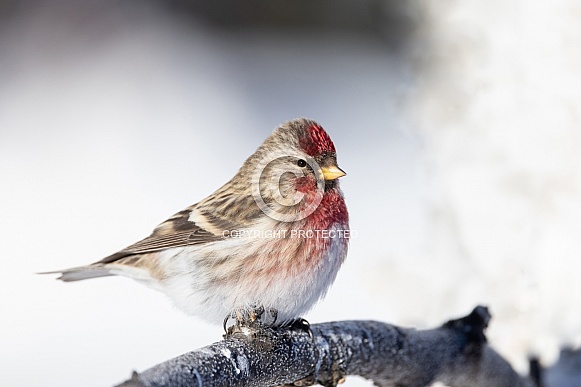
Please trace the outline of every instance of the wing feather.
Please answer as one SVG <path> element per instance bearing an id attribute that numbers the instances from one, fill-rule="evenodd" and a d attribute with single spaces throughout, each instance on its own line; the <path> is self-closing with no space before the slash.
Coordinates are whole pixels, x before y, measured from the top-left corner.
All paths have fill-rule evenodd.
<path id="1" fill-rule="evenodd" d="M 166 249 L 213 242 L 224 239 L 223 233 L 215 227 L 213 233 L 201 227 L 196 223 L 190 220 L 190 215 L 195 206 L 192 206 L 174 215 L 164 222 L 157 226 L 151 235 L 97 262 L 102 264 L 114 262 L 129 256 L 154 252 Z M 212 222 L 212 217 L 206 215 L 208 222 Z"/>

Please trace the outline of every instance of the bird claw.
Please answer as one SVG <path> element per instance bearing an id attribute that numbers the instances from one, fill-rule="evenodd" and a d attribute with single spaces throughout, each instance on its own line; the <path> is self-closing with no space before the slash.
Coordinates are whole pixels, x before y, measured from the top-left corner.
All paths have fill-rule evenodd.
<path id="1" fill-rule="evenodd" d="M 228 334 L 228 333 L 227 322 L 228 324 L 229 319 L 233 317 L 231 313 L 224 318 L 223 323 L 223 328 L 226 335 Z"/>
<path id="2" fill-rule="evenodd" d="M 224 318 L 223 325 L 225 336 L 229 336 L 236 332 L 242 331 L 242 328 L 259 329 L 265 326 L 274 326 L 277 320 L 278 315 L 278 311 L 273 308 L 266 309 L 262 306 L 256 306 L 249 309 L 238 309 L 233 311 Z M 235 320 L 234 324 L 228 327 L 228 322 L 231 318 Z M 272 321 L 267 321 L 265 311 Z"/>
<path id="3" fill-rule="evenodd" d="M 310 326 L 310 324 L 306 319 L 302 318 L 298 318 L 291 321 L 286 325 L 289 329 L 294 330 L 299 330 L 304 332 L 308 334 L 312 341 L 313 339 L 314 341 L 314 336 Z"/>

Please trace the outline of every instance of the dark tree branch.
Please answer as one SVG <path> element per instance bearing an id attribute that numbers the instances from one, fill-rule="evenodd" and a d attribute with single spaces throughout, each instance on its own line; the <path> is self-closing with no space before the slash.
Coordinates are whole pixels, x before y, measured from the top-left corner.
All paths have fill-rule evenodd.
<path id="1" fill-rule="evenodd" d="M 134 376 L 120 386 L 174 387 L 197 386 L 271 386 L 288 384 L 309 385 L 316 382 L 328 386 L 334 386 L 347 375 L 358 375 L 374 381 L 377 386 L 426 386 L 438 380 L 450 386 L 534 386 L 531 381 L 518 375 L 503 358 L 487 345 L 484 331 L 490 318 L 487 308 L 479 306 L 464 318 L 449 321 L 439 328 L 421 331 L 398 327 L 374 321 L 349 321 L 318 324 L 311 326 L 313 337 L 300 330 L 260 328 L 243 328 L 228 336 L 225 340 L 174 358 Z"/>

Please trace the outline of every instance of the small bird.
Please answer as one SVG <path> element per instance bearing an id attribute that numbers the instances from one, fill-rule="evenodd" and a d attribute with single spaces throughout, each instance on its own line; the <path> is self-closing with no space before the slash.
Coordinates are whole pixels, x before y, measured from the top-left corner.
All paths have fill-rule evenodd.
<path id="1" fill-rule="evenodd" d="M 63 274 L 57 279 L 67 282 L 114 275 L 132 278 L 166 294 L 179 309 L 213 323 L 220 323 L 232 317 L 239 321 L 258 315 L 265 310 L 271 313 L 273 325 L 289 325 L 297 321 L 327 292 L 347 254 L 349 238 L 348 211 L 337 179 L 346 174 L 338 167 L 335 146 L 326 131 L 312 119 L 300 118 L 281 124 L 246 161 L 234 177 L 207 198 L 177 213 L 156 227 L 151 235 L 93 264 L 54 272 Z"/>

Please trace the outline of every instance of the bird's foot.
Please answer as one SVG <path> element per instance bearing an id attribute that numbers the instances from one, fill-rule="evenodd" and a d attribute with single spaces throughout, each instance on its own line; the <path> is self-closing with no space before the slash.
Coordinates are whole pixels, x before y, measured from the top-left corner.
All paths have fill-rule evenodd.
<path id="1" fill-rule="evenodd" d="M 229 336 L 236 332 L 255 331 L 263 329 L 267 327 L 271 327 L 277 322 L 278 310 L 271 308 L 265 309 L 264 306 L 257 306 L 246 309 L 237 309 L 226 316 L 223 322 L 223 326 L 225 333 L 225 337 Z M 234 319 L 234 324 L 228 327 L 228 322 L 230 319 Z"/>

